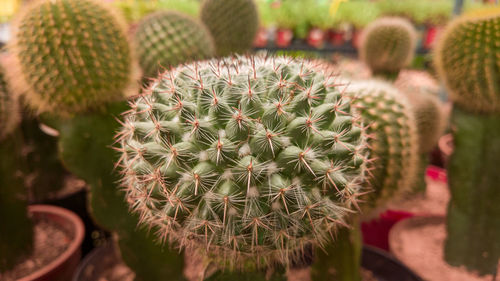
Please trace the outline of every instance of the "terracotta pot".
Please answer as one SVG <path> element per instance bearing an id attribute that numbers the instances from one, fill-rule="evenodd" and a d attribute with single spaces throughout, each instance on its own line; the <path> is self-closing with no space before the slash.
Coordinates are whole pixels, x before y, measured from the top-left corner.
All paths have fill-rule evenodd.
<path id="1" fill-rule="evenodd" d="M 444 167 L 446 167 L 450 157 L 453 152 L 453 138 L 452 134 L 446 134 L 441 137 L 438 142 L 438 146 L 441 153 L 441 155 Z"/>
<path id="2" fill-rule="evenodd" d="M 79 217 L 71 211 L 58 207 L 47 205 L 30 205 L 28 210 L 33 219 L 47 219 L 58 225 L 73 237 L 67 249 L 56 259 L 47 265 L 29 275 L 17 280 L 18 281 L 65 281 L 70 280 L 79 263 L 81 256 L 81 251 L 80 247 L 84 237 L 84 227 L 83 223 Z"/>
<path id="3" fill-rule="evenodd" d="M 275 41 L 276 46 L 281 47 L 279 48 L 284 48 L 289 46 L 293 37 L 293 32 L 289 29 L 278 29 L 276 32 L 276 43 Z"/>
<path id="4" fill-rule="evenodd" d="M 336 30 L 330 30 L 328 33 L 328 39 L 331 44 L 335 46 L 339 46 L 344 44 L 344 32 L 343 32 Z"/>
<path id="5" fill-rule="evenodd" d="M 313 28 L 308 31 L 307 41 L 308 45 L 309 45 L 316 48 L 322 48 L 324 44 L 325 36 L 325 32 L 322 30 L 318 28 Z"/>
<path id="6" fill-rule="evenodd" d="M 255 48 L 256 47 L 260 47 L 258 48 L 266 47 L 268 42 L 268 37 L 269 37 L 267 29 L 262 27 L 261 29 L 260 27 L 257 33 L 253 44 Z"/>

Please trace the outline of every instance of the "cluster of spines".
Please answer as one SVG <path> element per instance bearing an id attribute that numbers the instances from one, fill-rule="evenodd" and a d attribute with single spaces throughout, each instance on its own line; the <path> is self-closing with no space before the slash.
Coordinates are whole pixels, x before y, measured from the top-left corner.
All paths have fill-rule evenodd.
<path id="1" fill-rule="evenodd" d="M 219 0 L 204 0 L 201 10 L 201 18 L 210 31 L 215 41 L 217 56 L 226 56 L 232 54 L 239 54 L 247 52 L 251 48 L 259 26 L 259 21 L 258 10 L 253 0 L 235 0 L 231 1 Z"/>
<path id="2" fill-rule="evenodd" d="M 140 213 L 142 222 L 159 227 L 158 237 L 175 241 L 182 247 L 207 249 L 224 265 L 241 266 L 245 260 L 267 263 L 278 262 L 286 264 L 299 257 L 307 245 L 323 245 L 338 228 L 346 225 L 345 216 L 358 210 L 367 160 L 365 150 L 364 130 L 347 97 L 340 90 L 342 85 L 336 84 L 335 77 L 327 76 L 307 61 L 296 61 L 289 58 L 235 57 L 219 60 L 190 64 L 165 73 L 135 101 L 131 103 L 131 110 L 126 113 L 122 131 L 118 134 L 122 156 L 119 164 L 123 169 L 123 181 L 131 207 Z"/>
<path id="3" fill-rule="evenodd" d="M 363 33 L 361 41 L 360 54 L 361 58 L 372 70 L 374 74 L 396 73 L 412 61 L 415 52 L 416 44 L 416 32 L 412 24 L 406 19 L 394 17 L 387 17 L 378 19 L 366 27 Z"/>
<path id="4" fill-rule="evenodd" d="M 4 67 L 0 63 L 0 140 L 1 140 L 11 133 L 14 130 L 18 123 L 20 118 L 20 113 L 19 111 L 17 98 L 8 87 L 5 75 L 5 71 Z"/>
<path id="5" fill-rule="evenodd" d="M 500 112 L 500 56 L 498 51 L 500 47 L 500 14 L 476 17 L 465 17 L 457 19 L 447 27 L 436 48 L 434 61 L 439 74 L 450 90 L 451 97 L 455 104 L 471 112 L 483 112 L 487 113 Z"/>
<path id="6" fill-rule="evenodd" d="M 381 208 L 391 197 L 394 201 L 398 196 L 403 195 L 413 186 L 419 168 L 418 141 L 417 128 L 411 106 L 405 97 L 389 84 L 379 81 L 354 82 L 346 92 L 353 98 L 353 104 L 360 112 L 363 118 L 363 122 L 367 124 L 368 139 L 372 161 L 369 162 L 368 169 L 370 173 L 369 182 L 373 191 L 369 196 L 367 207 Z"/>
<path id="7" fill-rule="evenodd" d="M 215 55 L 215 48 L 213 40 L 208 30 L 204 25 L 185 15 L 171 11 L 161 11 L 148 16 L 139 23 L 134 35 L 136 52 L 139 58 L 139 62 L 143 70 L 143 75 L 149 78 L 158 76 L 159 67 L 169 68 L 183 63 L 210 58 Z"/>
<path id="8" fill-rule="evenodd" d="M 125 92 L 133 87 L 133 62 L 131 52 L 125 31 L 118 18 L 111 10 L 92 0 L 57 0 L 53 1 L 37 1 L 29 6 L 18 18 L 14 31 L 14 39 L 10 46 L 10 50 L 15 57 L 12 67 L 13 74 L 11 79 L 19 91 L 24 92 L 30 105 L 39 112 L 55 110 L 59 112 L 70 113 L 86 110 L 106 102 L 122 98 Z"/>

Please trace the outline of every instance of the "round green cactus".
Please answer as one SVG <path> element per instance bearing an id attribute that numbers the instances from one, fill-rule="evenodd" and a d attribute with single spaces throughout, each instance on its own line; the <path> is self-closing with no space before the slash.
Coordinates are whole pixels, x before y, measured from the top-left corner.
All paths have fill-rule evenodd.
<path id="1" fill-rule="evenodd" d="M 0 140 L 4 139 L 8 135 L 15 129 L 19 122 L 20 118 L 20 113 L 16 96 L 10 91 L 6 80 L 4 67 L 0 63 Z"/>
<path id="2" fill-rule="evenodd" d="M 210 31 L 215 41 L 217 55 L 224 56 L 235 53 L 243 53 L 249 50 L 252 46 L 253 42 L 258 30 L 259 23 L 258 10 L 253 0 L 234 0 L 230 1 L 224 0 L 205 0 L 202 5 L 201 12 L 201 18 Z"/>
<path id="3" fill-rule="evenodd" d="M 123 182 L 133 209 L 140 213 L 143 223 L 160 227 L 159 236 L 174 241 L 182 247 L 207 250 L 221 266 L 242 266 L 278 262 L 286 264 L 301 256 L 304 246 L 323 244 L 338 227 L 345 224 L 346 215 L 353 212 L 363 191 L 361 185 L 364 180 L 364 167 L 366 162 L 364 130 L 349 101 L 337 87 L 333 77 L 326 75 L 309 61 L 286 58 L 236 57 L 191 64 L 177 68 L 162 76 L 139 98 L 132 103 L 119 134 Z"/>
<path id="4" fill-rule="evenodd" d="M 371 68 L 374 74 L 389 74 L 396 73 L 411 62 L 415 53 L 416 43 L 416 31 L 410 22 L 406 19 L 394 17 L 379 18 L 365 28 L 361 39 L 360 56 L 363 61 Z"/>
<path id="5" fill-rule="evenodd" d="M 478 17 L 464 17 L 456 20 L 448 26 L 436 48 L 434 61 L 440 76 L 450 90 L 451 98 L 455 104 L 468 111 L 489 113 L 500 112 L 500 73 L 498 69 L 500 65 L 500 57 L 498 53 L 500 38 L 498 31 L 500 27 L 500 14 Z"/>
<path id="6" fill-rule="evenodd" d="M 400 74 L 394 84 L 396 88 L 407 97 L 412 107 L 416 122 L 419 139 L 419 149 L 420 153 L 429 153 L 436 145 L 445 127 L 444 113 L 442 111 L 442 105 L 437 96 L 438 85 L 436 81 L 424 73 L 416 71 L 405 71 Z"/>
<path id="7" fill-rule="evenodd" d="M 135 38 L 136 52 L 139 58 L 139 62 L 144 72 L 144 77 L 156 77 L 161 66 L 167 68 L 183 63 L 210 58 L 215 55 L 215 49 L 213 41 L 209 32 L 203 24 L 197 22 L 189 17 L 179 13 L 170 11 L 163 11 L 152 14 L 141 21 L 135 33 Z"/>
<path id="8" fill-rule="evenodd" d="M 15 72 L 13 83 L 27 95 L 27 102 L 35 109 L 40 112 L 74 113 L 83 111 L 109 101 L 121 99 L 128 88 L 133 88 L 133 67 L 131 53 L 124 29 L 115 15 L 104 6 L 92 0 L 54 0 L 52 1 L 37 1 L 26 9 L 20 16 L 14 30 L 15 39 L 10 48 L 15 57 L 13 68 Z"/>
<path id="9" fill-rule="evenodd" d="M 367 132 L 369 136 L 370 157 L 374 160 L 367 166 L 371 171 L 369 182 L 373 190 L 368 201 L 374 207 L 382 206 L 389 199 L 397 196 L 412 188 L 417 174 L 419 165 L 418 142 L 418 137 L 416 125 L 411 106 L 407 99 L 389 84 L 379 81 L 354 82 L 347 91 L 353 98 L 353 104 L 360 110 L 364 122 L 368 127 Z"/>

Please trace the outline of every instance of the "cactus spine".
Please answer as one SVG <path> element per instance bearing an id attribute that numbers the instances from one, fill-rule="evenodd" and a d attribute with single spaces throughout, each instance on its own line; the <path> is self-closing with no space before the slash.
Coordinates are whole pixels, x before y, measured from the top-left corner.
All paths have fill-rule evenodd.
<path id="1" fill-rule="evenodd" d="M 209 31 L 203 24 L 199 23 L 187 16 L 176 12 L 168 11 L 162 11 L 150 15 L 141 21 L 134 34 L 136 52 L 145 77 L 156 77 L 161 66 L 167 68 L 191 61 L 206 59 L 215 55 L 215 47 Z"/>
<path id="2" fill-rule="evenodd" d="M 217 56 L 226 56 L 235 53 L 243 53 L 247 51 L 251 48 L 259 26 L 259 18 L 257 8 L 253 0 L 234 0 L 230 1 L 224 0 L 204 0 L 201 10 L 201 18 L 210 31 L 215 41 Z"/>
<path id="3" fill-rule="evenodd" d="M 26 93 L 29 104 L 39 112 L 54 111 L 69 113 L 82 112 L 98 104 L 121 99 L 126 91 L 134 84 L 131 51 L 119 19 L 109 10 L 102 5 L 92 0 L 55 0 L 53 1 L 37 1 L 26 9 L 19 18 L 14 30 L 15 37 L 10 48 L 15 57 L 12 68 L 15 69 L 12 81 L 19 90 Z"/>
<path id="4" fill-rule="evenodd" d="M 451 197 L 448 208 L 447 227 L 448 236 L 445 245 L 445 259 L 453 266 L 464 266 L 481 274 L 496 274 L 498 263 L 500 259 L 500 209 L 498 203 L 500 199 L 498 164 L 500 156 L 500 74 L 498 70 L 500 63 L 500 37 L 498 31 L 500 27 L 500 14 L 477 17 L 464 17 L 456 20 L 448 26 L 438 45 L 435 58 L 439 73 L 450 91 L 454 106 L 451 120 L 455 145 L 448 167 L 448 174 Z"/>
<path id="5" fill-rule="evenodd" d="M 370 67 L 374 75 L 392 76 L 397 74 L 400 70 L 411 62 L 415 53 L 416 43 L 416 31 L 410 22 L 406 19 L 394 17 L 379 18 L 366 27 L 362 34 L 360 53 L 361 59 Z"/>
<path id="6" fill-rule="evenodd" d="M 373 207 L 380 207 L 389 199 L 405 193 L 414 183 L 418 168 L 418 136 L 415 118 L 408 100 L 389 84 L 379 81 L 355 82 L 348 90 L 349 94 L 354 98 L 353 104 L 360 110 L 364 123 L 368 125 L 367 132 L 369 136 L 370 155 L 373 160 L 368 167 L 371 171 L 372 176 L 368 179 L 373 191 L 367 200 Z"/>
<path id="7" fill-rule="evenodd" d="M 334 85 L 334 77 L 325 76 L 318 68 L 306 61 L 287 58 L 236 57 L 186 65 L 163 75 L 139 98 L 132 102 L 121 131 L 117 137 L 121 144 L 123 179 L 132 208 L 141 215 L 142 221 L 147 225 L 158 226 L 160 238 L 169 238 L 181 247 L 205 250 L 218 265 L 240 268 L 255 265 L 287 264 L 301 257 L 305 247 L 309 245 L 320 245 L 329 240 L 330 234 L 343 224 L 347 215 L 356 205 L 361 192 L 365 159 L 363 130 L 347 99 Z"/>

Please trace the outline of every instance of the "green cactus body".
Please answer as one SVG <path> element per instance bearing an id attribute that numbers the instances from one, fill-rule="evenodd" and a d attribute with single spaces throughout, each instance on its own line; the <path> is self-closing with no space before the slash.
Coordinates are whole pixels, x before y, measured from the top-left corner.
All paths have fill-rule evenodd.
<path id="1" fill-rule="evenodd" d="M 143 95 L 131 104 L 131 110 L 126 114 L 123 128 L 117 137 L 121 143 L 123 179 L 132 208 L 139 213 L 146 225 L 159 226 L 159 237 L 167 237 L 183 247 L 205 251 L 221 267 L 251 268 L 259 265 L 288 264 L 302 258 L 303 248 L 325 243 L 353 210 L 362 192 L 365 157 L 364 132 L 348 101 L 334 85 L 334 77 L 326 76 L 309 61 L 288 58 L 235 57 L 191 64 L 175 69 L 155 82 Z"/>
<path id="2" fill-rule="evenodd" d="M 410 104 L 406 98 L 390 85 L 379 81 L 353 83 L 348 91 L 353 97 L 355 106 L 359 108 L 365 123 L 369 126 L 367 131 L 369 135 L 369 145 L 373 161 L 369 166 L 372 176 L 369 181 L 373 191 L 367 201 L 374 207 L 380 207 L 389 199 L 403 193 L 413 186 L 419 168 L 418 141 L 418 136 L 416 124 Z"/>
<path id="3" fill-rule="evenodd" d="M 498 186 L 500 175 L 497 164 L 500 157 L 500 114 L 480 116 L 455 108 L 452 116 L 454 143 L 454 151 L 448 164 L 449 184 L 451 191 L 451 199 L 448 207 L 447 228 L 448 235 L 445 245 L 445 258 L 451 265 L 458 266 L 464 265 L 469 269 L 477 271 L 481 274 L 495 274 L 500 260 L 500 206 L 498 202 L 500 198 L 500 190 Z"/>
<path id="4" fill-rule="evenodd" d="M 56 0 L 52 1 L 37 1 L 26 9 L 19 17 L 14 33 L 15 37 L 10 48 L 15 57 L 12 67 L 12 80 L 17 88 L 27 95 L 27 102 L 39 112 L 54 111 L 67 114 L 84 111 L 95 105 L 122 98 L 125 92 L 134 86 L 131 53 L 125 32 L 119 22 L 119 18 L 114 16 L 111 11 L 93 0 Z"/>
<path id="5" fill-rule="evenodd" d="M 450 24 L 441 38 L 436 51 L 435 61 L 440 75 L 449 89 L 454 104 L 454 108 L 451 120 L 454 139 L 454 150 L 448 165 L 448 175 L 451 197 L 448 207 L 447 226 L 447 239 L 445 245 L 445 258 L 449 264 L 456 266 L 464 266 L 483 275 L 496 273 L 500 259 L 500 210 L 498 202 L 500 200 L 498 162 L 500 155 L 500 74 L 498 70 L 500 63 L 500 38 L 498 30 L 500 26 L 500 14 L 475 17 L 462 17 Z"/>
<path id="6" fill-rule="evenodd" d="M 0 219 L 1 223 L 0 234 L 0 272 L 10 269 L 24 257 L 30 254 L 32 247 L 33 235 L 31 222 L 27 215 L 27 192 L 23 183 L 24 162 L 22 156 L 23 143 L 22 140 L 22 134 L 16 128 L 19 118 L 19 113 L 17 110 L 17 101 L 8 90 L 3 75 L 4 68 L 0 65 Z"/>
<path id="7" fill-rule="evenodd" d="M 436 48 L 435 63 L 439 74 L 449 89 L 452 101 L 458 106 L 470 112 L 493 113 L 500 113 L 500 77 L 498 69 L 500 65 L 500 35 L 497 31 L 500 27 L 500 18 L 498 14 L 484 17 L 472 18 L 460 18 L 449 25 L 443 35 Z"/>
<path id="8" fill-rule="evenodd" d="M 374 75 L 379 75 L 391 77 L 397 76 L 398 72 L 412 61 L 415 52 L 416 44 L 416 31 L 410 22 L 403 18 L 391 17 L 381 18 L 373 22 L 364 29 L 361 41 L 360 54 L 361 58 L 371 69 Z"/>
<path id="9" fill-rule="evenodd" d="M 136 51 L 145 77 L 156 77 L 161 67 L 169 68 L 179 64 L 197 60 L 207 59 L 215 55 L 215 47 L 210 34 L 206 27 L 202 24 L 184 15 L 177 12 L 167 11 L 162 11 L 150 15 L 141 21 L 137 28 L 134 35 L 135 39 Z"/>
<path id="10" fill-rule="evenodd" d="M 210 31 L 215 41 L 217 55 L 224 56 L 235 53 L 243 53 L 249 50 L 252 46 L 253 42 L 258 30 L 259 24 L 258 10 L 253 0 L 204 0 L 201 10 L 201 18 Z"/>
<path id="11" fill-rule="evenodd" d="M 8 86 L 5 75 L 5 71 L 4 67 L 0 64 L 0 141 L 6 137 L 15 129 L 18 124 L 20 120 L 20 115 L 18 103 L 16 96 L 13 95 Z"/>
<path id="12" fill-rule="evenodd" d="M 93 218 L 102 227 L 117 234 L 121 255 L 126 264 L 135 272 L 137 280 L 182 280 L 183 261 L 182 256 L 163 247 L 159 247 L 147 229 L 137 227 L 139 217 L 128 213 L 128 206 L 124 199 L 124 193 L 118 189 L 119 174 L 115 169 L 114 163 L 117 159 L 117 154 L 109 147 L 113 142 L 114 135 L 121 125 L 114 118 L 127 108 L 126 102 L 108 104 L 103 113 L 96 113 L 82 114 L 61 122 L 60 127 L 59 154 L 66 167 L 77 176 L 85 180 L 90 186 L 89 204 Z"/>

